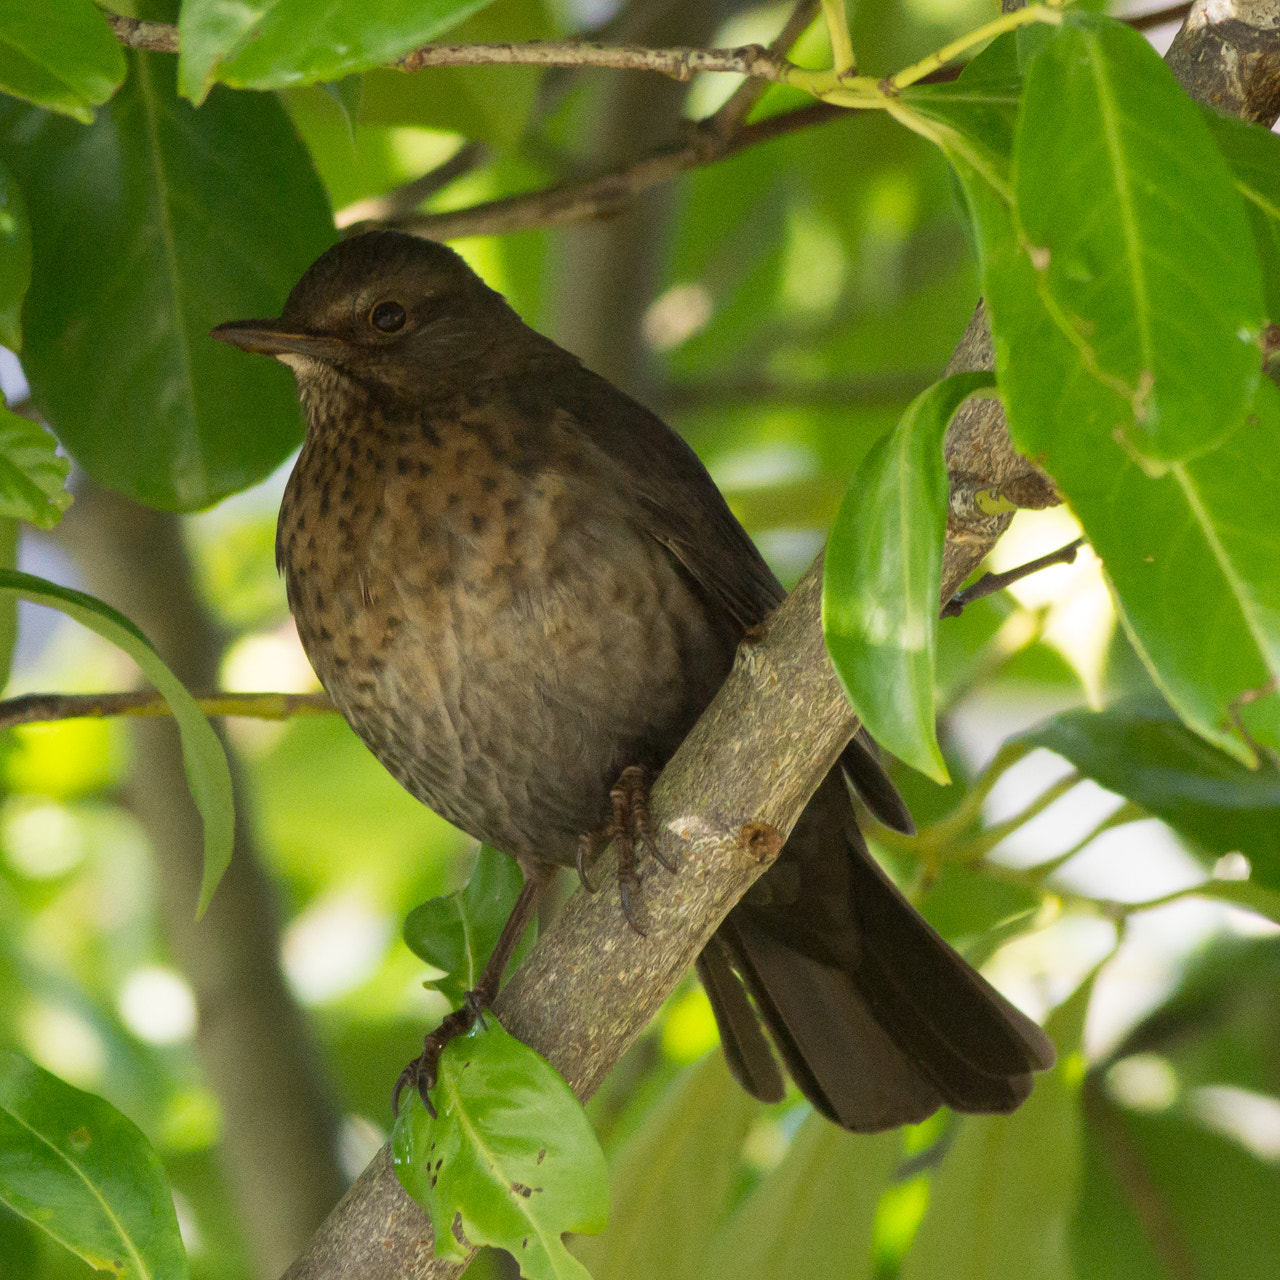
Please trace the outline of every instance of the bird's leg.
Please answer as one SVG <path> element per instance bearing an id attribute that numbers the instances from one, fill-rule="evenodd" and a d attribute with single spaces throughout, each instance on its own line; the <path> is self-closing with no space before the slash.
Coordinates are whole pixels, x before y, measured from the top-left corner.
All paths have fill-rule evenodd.
<path id="1" fill-rule="evenodd" d="M 466 994 L 463 1005 L 446 1016 L 437 1029 L 426 1036 L 422 1053 L 405 1067 L 396 1081 L 393 1091 L 393 1113 L 398 1114 L 399 1099 L 403 1090 L 412 1083 L 433 1119 L 437 1114 L 428 1094 L 437 1081 L 437 1068 L 440 1055 L 451 1040 L 468 1032 L 478 1022 L 484 1026 L 483 1014 L 494 1002 L 504 973 L 523 937 L 539 892 L 547 880 L 547 874 L 526 869 L 524 884 L 475 987 Z"/>
<path id="2" fill-rule="evenodd" d="M 611 816 L 607 834 L 617 842 L 618 852 L 617 876 L 623 914 L 631 928 L 643 937 L 647 933 L 637 919 L 632 907 L 632 890 L 639 887 L 637 847 L 641 848 L 669 871 L 676 872 L 679 864 L 668 860 L 661 851 L 653 833 L 648 811 L 649 781 L 645 770 L 638 766 L 631 766 L 623 770 L 610 792 Z"/>

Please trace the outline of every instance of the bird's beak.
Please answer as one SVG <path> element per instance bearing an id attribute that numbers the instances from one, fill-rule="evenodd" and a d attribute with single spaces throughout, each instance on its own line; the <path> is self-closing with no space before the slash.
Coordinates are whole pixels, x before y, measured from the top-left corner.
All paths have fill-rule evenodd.
<path id="1" fill-rule="evenodd" d="M 329 336 L 294 332 L 280 319 L 260 319 L 228 322 L 217 326 L 211 331 L 210 337 L 249 352 L 281 357 L 295 355 L 324 360 L 337 357 L 345 346 L 341 339 Z"/>

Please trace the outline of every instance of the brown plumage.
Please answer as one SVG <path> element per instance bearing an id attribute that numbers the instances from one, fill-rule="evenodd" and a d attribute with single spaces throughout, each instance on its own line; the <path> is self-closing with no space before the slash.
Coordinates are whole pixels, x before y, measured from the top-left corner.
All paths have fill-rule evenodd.
<path id="1" fill-rule="evenodd" d="M 233 322 L 214 335 L 294 367 L 309 428 L 281 508 L 276 552 L 303 645 L 336 705 L 378 758 L 411 793 L 467 832 L 517 858 L 529 880 L 576 861 L 580 837 L 609 823 L 611 788 L 627 768 L 658 772 L 724 680 L 738 642 L 784 594 L 692 451 L 660 420 L 529 327 L 448 248 L 395 233 L 373 232 L 337 245 L 316 262 L 288 298 L 281 320 Z M 882 819 L 902 829 L 911 823 L 868 742 L 857 738 L 811 801 L 778 861 L 728 918 L 698 961 L 732 1070 L 757 1097 L 779 1098 L 783 1082 L 760 1022 L 762 1018 L 793 1077 L 818 1109 L 849 1129 L 871 1131 L 923 1118 L 944 1103 L 965 1111 L 1012 1111 L 1054 1056 L 1044 1032 L 996 993 L 921 919 L 871 859 L 854 822 L 846 774 Z"/>

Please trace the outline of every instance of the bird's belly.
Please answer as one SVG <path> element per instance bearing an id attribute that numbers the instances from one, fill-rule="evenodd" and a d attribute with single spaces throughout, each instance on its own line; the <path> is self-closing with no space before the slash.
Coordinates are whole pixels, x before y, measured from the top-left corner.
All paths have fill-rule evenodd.
<path id="1" fill-rule="evenodd" d="M 306 608 L 296 609 L 300 635 L 322 681 L 343 714 L 382 763 L 409 791 L 460 828 L 524 861 L 572 862 L 578 836 L 604 820 L 609 787 L 627 764 L 660 768 L 721 683 L 732 659 L 732 642 L 709 624 L 704 607 L 664 549 L 643 536 L 626 533 L 610 539 L 608 550 L 586 545 L 558 558 L 553 572 L 521 575 L 493 569 L 474 572 L 455 554 L 446 573 L 431 572 L 429 556 L 392 575 L 356 571 L 327 611 L 324 636 Z"/>

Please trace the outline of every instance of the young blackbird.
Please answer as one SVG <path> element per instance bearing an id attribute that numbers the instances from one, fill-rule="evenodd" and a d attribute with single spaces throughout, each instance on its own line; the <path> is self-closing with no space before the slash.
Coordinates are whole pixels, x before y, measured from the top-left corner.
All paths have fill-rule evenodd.
<path id="1" fill-rule="evenodd" d="M 336 706 L 385 767 L 415 796 L 465 831 L 517 859 L 527 884 L 499 951 L 518 940 L 538 883 L 556 866 L 584 866 L 596 836 L 618 837 L 622 906 L 631 920 L 637 845 L 658 852 L 647 834 L 644 782 L 660 770 L 727 676 L 737 644 L 785 595 L 691 449 L 658 418 L 528 326 L 447 247 L 381 230 L 338 243 L 311 267 L 289 296 L 281 318 L 219 325 L 215 338 L 280 359 L 295 371 L 309 429 L 280 510 L 276 553 L 303 646 Z M 784 1083 L 761 1022 L 797 1083 L 818 1110 L 848 1129 L 869 1132 L 920 1120 L 945 1103 L 962 1112 L 1009 1112 L 1055 1058 L 1051 1041 L 958 956 L 907 902 L 871 858 L 855 824 L 846 778 L 889 825 L 910 830 L 910 819 L 865 738 L 857 738 L 818 790 L 775 864 L 726 919 L 698 961 L 731 1069 L 746 1089 L 766 1101 L 781 1098 Z M 468 1008 L 450 1017 L 401 1079 L 427 1094 L 440 1046 L 494 996 L 507 957 L 496 956 Z"/>

